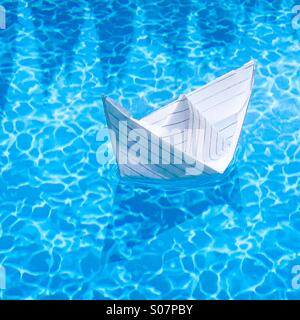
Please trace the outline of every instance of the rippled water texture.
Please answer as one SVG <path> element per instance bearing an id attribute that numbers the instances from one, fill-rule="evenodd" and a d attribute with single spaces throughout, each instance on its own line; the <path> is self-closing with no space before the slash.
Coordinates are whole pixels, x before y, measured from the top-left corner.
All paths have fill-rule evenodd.
<path id="1" fill-rule="evenodd" d="M 6 289 L 0 289 L 0 298 L 124 299 L 151 298 L 212 299 L 287 299 L 300 298 L 300 290 L 292 287 L 292 267 L 300 263 L 299 170 L 300 164 L 299 134 L 300 82 L 300 31 L 291 27 L 293 1 L 240 0 L 216 1 L 181 0 L 163 1 L 142 0 L 114 1 L 79 0 L 31 1 L 1 1 L 7 11 L 7 30 L 0 30 L 0 100 L 1 114 L 0 137 L 0 265 L 6 270 Z M 134 183 L 119 179 L 113 157 L 109 165 L 100 166 L 96 160 L 96 151 L 106 149 L 108 142 L 95 141 L 97 133 L 106 127 L 101 98 L 102 92 L 117 99 L 138 118 L 179 96 L 250 60 L 255 58 L 258 63 L 254 90 L 234 163 L 222 179 L 203 185 L 195 181 L 182 185 Z"/>

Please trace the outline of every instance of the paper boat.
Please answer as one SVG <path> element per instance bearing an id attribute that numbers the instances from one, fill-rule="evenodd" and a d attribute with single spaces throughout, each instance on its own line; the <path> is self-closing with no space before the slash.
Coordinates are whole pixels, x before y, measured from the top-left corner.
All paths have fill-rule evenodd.
<path id="1" fill-rule="evenodd" d="M 114 151 L 121 176 L 134 177 L 142 177 L 158 179 L 168 179 L 181 178 L 198 175 L 215 174 L 222 174 L 229 165 L 234 155 L 246 113 L 253 86 L 255 62 L 251 60 L 241 68 L 234 70 L 195 90 L 185 95 L 180 96 L 177 100 L 170 103 L 139 120 L 133 118 L 128 111 L 110 98 L 103 96 L 104 109 Z"/>

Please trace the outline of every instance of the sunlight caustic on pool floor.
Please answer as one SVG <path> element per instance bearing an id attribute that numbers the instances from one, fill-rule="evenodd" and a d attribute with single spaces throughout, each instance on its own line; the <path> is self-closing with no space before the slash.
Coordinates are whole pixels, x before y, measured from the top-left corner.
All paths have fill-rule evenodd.
<path id="1" fill-rule="evenodd" d="M 152 1 L 133 0 L 108 2 L 91 0 L 67 1 L 19 1 L 2 1 L 7 13 L 6 29 L 0 31 L 0 100 L 1 114 L 0 137 L 0 265 L 5 272 L 6 289 L 0 288 L 1 298 L 68 299 L 212 299 L 287 299 L 300 298 L 300 291 L 293 284 L 292 266 L 300 265 L 299 164 L 299 112 L 300 98 L 299 47 L 300 31 L 292 28 L 294 1 L 228 1 L 224 4 L 218 1 L 160 1 L 154 6 Z M 129 184 L 118 177 L 115 164 L 100 166 L 96 158 L 97 149 L 108 147 L 108 142 L 97 141 L 96 134 L 106 126 L 101 99 L 102 92 L 118 100 L 137 117 L 141 117 L 177 97 L 250 60 L 257 59 L 257 70 L 254 89 L 235 161 L 221 181 L 204 185 L 194 182 L 181 186 L 167 186 L 163 184 Z"/>

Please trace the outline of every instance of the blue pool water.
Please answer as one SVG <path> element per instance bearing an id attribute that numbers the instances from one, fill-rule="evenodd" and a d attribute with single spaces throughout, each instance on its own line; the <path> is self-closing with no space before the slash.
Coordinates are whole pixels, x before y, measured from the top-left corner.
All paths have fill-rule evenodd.
<path id="1" fill-rule="evenodd" d="M 300 263 L 300 220 L 299 183 L 300 153 L 299 145 L 300 129 L 300 31 L 292 27 L 294 1 L 240 0 L 171 0 L 131 0 L 105 1 L 87 0 L 65 1 L 57 0 L 39 1 L 1 1 L 6 10 L 6 30 L 0 30 L 0 98 L 1 115 L 0 136 L 0 277 L 0 296 L 4 299 L 255 299 L 298 299 L 300 294 L 293 268 Z M 109 146 L 109 142 L 97 141 L 97 133 L 106 127 L 101 98 L 102 92 L 117 99 L 137 117 L 141 117 L 177 97 L 251 60 L 256 59 L 258 63 L 254 89 L 234 163 L 222 179 L 205 185 L 195 181 L 182 185 L 130 183 L 119 178 L 112 155 L 110 163 L 100 166 L 95 155 Z"/>

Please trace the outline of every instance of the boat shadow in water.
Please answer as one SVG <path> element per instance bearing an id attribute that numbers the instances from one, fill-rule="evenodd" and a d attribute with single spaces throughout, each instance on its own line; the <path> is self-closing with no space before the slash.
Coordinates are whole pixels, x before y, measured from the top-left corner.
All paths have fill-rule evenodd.
<path id="1" fill-rule="evenodd" d="M 195 219 L 205 213 L 214 206 L 221 206 L 228 205 L 236 213 L 240 213 L 242 209 L 240 193 L 240 183 L 237 169 L 233 167 L 224 175 L 217 178 L 213 177 L 210 181 L 196 178 L 187 180 L 169 182 L 164 184 L 160 182 L 156 184 L 147 182 L 120 179 L 115 192 L 112 215 L 110 220 L 107 224 L 102 257 L 102 265 L 106 265 L 112 263 L 138 255 L 142 246 L 157 238 L 161 234 L 191 219 Z"/>

